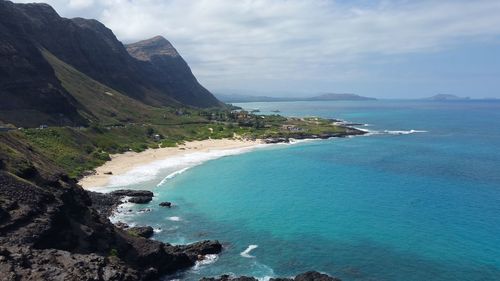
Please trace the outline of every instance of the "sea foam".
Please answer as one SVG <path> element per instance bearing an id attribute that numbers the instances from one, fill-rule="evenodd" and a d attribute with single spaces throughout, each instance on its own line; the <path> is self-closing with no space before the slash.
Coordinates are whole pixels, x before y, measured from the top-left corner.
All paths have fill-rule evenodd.
<path id="1" fill-rule="evenodd" d="M 180 174 L 192 167 L 199 165 L 207 161 L 216 159 L 227 156 L 245 153 L 259 147 L 266 146 L 265 144 L 257 144 L 257 145 L 249 147 L 231 149 L 217 150 L 213 150 L 198 152 L 187 153 L 182 155 L 170 157 L 166 159 L 155 161 L 135 168 L 121 175 L 115 175 L 111 177 L 107 186 L 108 188 L 124 186 L 152 180 L 154 180 L 159 173 L 166 170 L 174 171 L 161 180 L 160 185 Z"/>
<path id="2" fill-rule="evenodd" d="M 429 131 L 423 130 L 413 130 L 415 129 L 407 130 L 381 130 L 383 131 L 375 130 L 371 130 L 363 128 L 355 128 L 366 133 L 365 136 L 378 135 L 406 135 L 418 133 L 425 133 Z"/>
<path id="3" fill-rule="evenodd" d="M 208 265 L 215 263 L 218 259 L 218 255 L 214 254 L 207 254 L 209 255 L 205 255 L 203 259 L 196 262 L 193 268 L 193 270 L 197 270 L 201 268 L 200 267 Z"/>
<path id="4" fill-rule="evenodd" d="M 415 130 L 411 129 L 413 130 L 406 130 L 408 131 L 402 130 L 384 130 L 384 133 L 388 134 L 397 135 L 405 135 L 417 133 L 424 133 L 428 131 L 422 130 Z"/>
<path id="5" fill-rule="evenodd" d="M 244 251 L 239 254 L 242 256 L 248 258 L 254 258 L 255 256 L 250 255 L 250 252 L 259 247 L 257 246 L 259 245 L 249 245 Z"/>

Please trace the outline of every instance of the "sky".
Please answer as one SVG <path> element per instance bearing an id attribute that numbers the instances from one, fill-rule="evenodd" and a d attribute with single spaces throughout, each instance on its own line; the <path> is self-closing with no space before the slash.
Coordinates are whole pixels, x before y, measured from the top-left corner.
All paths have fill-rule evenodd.
<path id="1" fill-rule="evenodd" d="M 476 98 L 493 97 L 500 98 L 500 1 L 496 0 L 370 0 L 162 0 L 44 0 L 56 9 L 61 16 L 95 18 L 113 30 L 118 39 L 126 44 L 161 34 L 170 41 L 189 64 L 199 81 L 213 93 L 282 96 L 300 96 L 327 93 L 349 93 L 382 98 L 415 98 L 443 94 L 452 94 Z"/>

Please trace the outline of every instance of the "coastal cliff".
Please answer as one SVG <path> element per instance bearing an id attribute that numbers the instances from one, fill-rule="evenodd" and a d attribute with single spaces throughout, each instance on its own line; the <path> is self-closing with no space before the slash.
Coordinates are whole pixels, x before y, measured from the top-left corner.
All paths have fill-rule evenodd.
<path id="1" fill-rule="evenodd" d="M 88 194 L 73 182 L 62 175 L 54 175 L 43 184 L 36 184 L 22 179 L 6 171 L 0 171 L 0 264 L 1 280 L 154 280 L 163 275 L 193 266 L 197 260 L 208 254 L 218 254 L 222 249 L 221 244 L 216 241 L 206 241 L 184 246 L 174 246 L 134 235 L 111 224 L 108 219 L 96 212 Z"/>
<path id="2" fill-rule="evenodd" d="M 87 125 L 95 113 L 92 106 L 81 102 L 77 95 L 104 96 L 106 92 L 127 97 L 141 104 L 154 107 L 169 106 L 218 107 L 224 106 L 211 93 L 198 83 L 187 64 L 177 52 L 175 58 L 164 52 L 158 52 L 148 60 L 134 58 L 116 37 L 111 30 L 96 20 L 79 18 L 69 19 L 60 17 L 52 7 L 46 4 L 16 4 L 9 1 L 0 0 L 0 74 L 0 99 L 0 119 L 17 126 L 32 127 L 44 124 L 53 125 Z M 48 54 L 86 76 L 72 81 L 58 73 L 53 61 L 46 58 Z M 93 80 L 92 87 L 81 88 L 82 80 Z M 130 49 L 142 47 L 136 43 Z M 147 53 L 149 48 L 142 48 L 143 53 Z M 115 104 L 109 103 L 109 107 L 113 108 Z M 163 48 L 164 44 L 156 47 Z"/>

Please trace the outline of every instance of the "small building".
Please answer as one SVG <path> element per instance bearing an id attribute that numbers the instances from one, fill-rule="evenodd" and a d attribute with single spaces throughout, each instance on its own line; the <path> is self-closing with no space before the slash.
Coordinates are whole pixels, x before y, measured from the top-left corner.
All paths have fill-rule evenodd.
<path id="1" fill-rule="evenodd" d="M 285 130 L 297 132 L 298 131 L 302 131 L 302 128 L 297 127 L 294 125 L 288 125 L 284 124 L 286 125 L 282 125 L 282 129 Z"/>

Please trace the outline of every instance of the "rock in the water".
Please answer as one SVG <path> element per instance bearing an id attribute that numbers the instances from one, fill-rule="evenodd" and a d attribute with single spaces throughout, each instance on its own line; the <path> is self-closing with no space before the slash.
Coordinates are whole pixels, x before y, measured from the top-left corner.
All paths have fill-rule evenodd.
<path id="1" fill-rule="evenodd" d="M 154 196 L 153 192 L 145 190 L 117 190 L 109 193 L 105 193 L 89 192 L 93 207 L 97 210 L 104 216 L 107 217 L 111 216 L 113 212 L 121 204 L 124 197 L 132 197 L 127 201 L 133 203 L 142 204 L 150 202 Z"/>
<path id="2" fill-rule="evenodd" d="M 159 206 L 166 207 L 170 208 L 172 205 L 172 203 L 167 201 L 165 202 L 161 202 L 159 205 Z"/>
<path id="3" fill-rule="evenodd" d="M 141 196 L 148 197 L 152 197 L 154 196 L 153 192 L 145 190 L 125 190 L 121 189 L 123 190 L 117 190 L 109 193 L 110 195 L 115 196 L 123 196 L 136 197 Z"/>
<path id="4" fill-rule="evenodd" d="M 332 277 L 331 276 L 314 271 L 311 271 L 297 275 L 295 278 L 271 278 L 270 281 L 341 281 L 340 279 Z M 201 278 L 200 281 L 256 281 L 255 277 L 250 277 L 244 276 L 236 277 L 228 275 L 224 275 L 214 278 L 215 277 L 205 278 Z"/>
<path id="5" fill-rule="evenodd" d="M 303 273 L 296 276 L 294 280 L 297 281 L 341 281 L 340 279 L 324 274 L 320 273 L 316 271 L 308 271 L 310 272 Z"/>
<path id="6" fill-rule="evenodd" d="M 180 251 L 185 253 L 186 254 L 187 254 L 190 259 L 190 260 L 195 261 L 199 260 L 199 256 L 203 256 L 211 254 L 219 254 L 222 250 L 222 244 L 218 241 L 211 241 L 207 240 L 205 241 L 197 242 L 192 244 L 186 245 L 176 246 Z"/>
<path id="7" fill-rule="evenodd" d="M 144 204 L 150 202 L 152 199 L 152 197 L 144 196 L 137 196 L 135 197 L 130 197 L 132 198 L 128 199 L 128 202 L 138 204 Z"/>
<path id="8" fill-rule="evenodd" d="M 143 226 L 141 227 L 132 227 L 127 229 L 127 232 L 133 235 L 140 236 L 140 237 L 149 238 L 152 236 L 153 236 L 154 232 L 153 228 L 150 226 Z"/>
<path id="9" fill-rule="evenodd" d="M 128 224 L 127 224 L 123 222 L 119 221 L 120 222 L 115 223 L 115 226 L 119 228 L 124 229 L 129 227 Z"/>
<path id="10" fill-rule="evenodd" d="M 229 275 L 221 275 L 221 276 L 217 278 L 212 278 L 214 277 L 209 278 L 205 277 L 200 279 L 200 281 L 257 281 L 257 279 L 253 277 L 242 276 L 238 277 L 233 277 Z"/>

